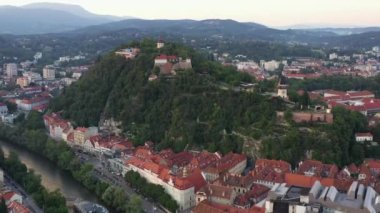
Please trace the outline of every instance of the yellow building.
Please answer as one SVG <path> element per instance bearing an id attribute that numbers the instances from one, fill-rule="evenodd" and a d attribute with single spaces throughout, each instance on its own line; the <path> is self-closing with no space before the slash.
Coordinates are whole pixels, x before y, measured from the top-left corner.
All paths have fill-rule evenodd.
<path id="1" fill-rule="evenodd" d="M 80 145 L 81 145 L 85 143 L 86 137 L 87 128 L 79 127 L 75 129 L 74 134 L 74 142 Z"/>
<path id="2" fill-rule="evenodd" d="M 24 87 L 25 87 L 29 86 L 29 82 L 30 83 L 27 77 L 21 77 L 17 78 L 16 84 L 23 88 Z"/>
<path id="3" fill-rule="evenodd" d="M 74 130 L 73 135 L 74 143 L 78 144 L 76 145 L 84 146 L 86 140 L 90 137 L 98 134 L 98 130 L 97 127 L 91 127 L 87 128 L 81 127 L 79 127 Z"/>

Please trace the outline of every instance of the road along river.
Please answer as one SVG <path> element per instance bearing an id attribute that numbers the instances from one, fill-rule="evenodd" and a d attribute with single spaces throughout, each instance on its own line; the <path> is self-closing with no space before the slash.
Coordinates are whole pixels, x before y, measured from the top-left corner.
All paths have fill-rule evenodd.
<path id="1" fill-rule="evenodd" d="M 97 202 L 97 198 L 72 177 L 68 172 L 61 170 L 51 162 L 45 158 L 33 153 L 22 147 L 9 143 L 0 140 L 0 146 L 3 150 L 6 156 L 12 151 L 16 153 L 21 161 L 26 165 L 28 169 L 32 169 L 37 174 L 41 175 L 42 185 L 50 191 L 55 191 L 53 190 L 59 189 L 66 199 L 71 200 L 79 199 L 88 201 Z"/>

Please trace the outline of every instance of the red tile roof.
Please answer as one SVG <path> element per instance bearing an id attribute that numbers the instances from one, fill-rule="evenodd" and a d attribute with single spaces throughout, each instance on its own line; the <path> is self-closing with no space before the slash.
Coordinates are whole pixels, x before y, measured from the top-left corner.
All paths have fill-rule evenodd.
<path id="1" fill-rule="evenodd" d="M 270 167 L 274 169 L 279 172 L 290 172 L 291 170 L 291 165 L 287 162 L 280 160 L 274 160 L 262 159 L 258 159 L 255 163 L 255 171 L 258 172 L 267 167 Z"/>
<path id="2" fill-rule="evenodd" d="M 331 108 L 339 106 L 343 107 L 349 110 L 357 111 L 362 112 L 372 110 L 380 110 L 380 99 L 364 98 L 366 99 L 361 99 L 361 101 L 362 103 L 358 105 L 350 105 L 349 103 L 334 101 L 329 101 L 327 102 L 328 104 Z"/>
<path id="3" fill-rule="evenodd" d="M 311 188 L 316 180 L 320 181 L 323 186 L 333 186 L 335 180 L 332 178 L 324 178 L 312 176 L 306 176 L 301 174 L 287 173 L 285 175 L 285 182 L 290 186 L 294 186 L 307 188 Z"/>
<path id="4" fill-rule="evenodd" d="M 378 171 L 380 168 L 380 160 L 376 160 L 368 159 L 363 162 L 367 165 L 368 165 L 369 168 L 375 170 L 377 169 Z"/>
<path id="5" fill-rule="evenodd" d="M 369 132 L 365 133 L 355 133 L 355 137 L 372 137 L 374 136 L 370 133 Z"/>
<path id="6" fill-rule="evenodd" d="M 192 213 L 227 213 L 225 212 L 234 213 L 265 213 L 265 208 L 255 207 L 254 207 L 250 209 L 244 209 L 236 208 L 232 206 L 219 204 L 213 203 L 207 200 L 204 200 L 195 207 L 192 211 Z"/>
<path id="7" fill-rule="evenodd" d="M 177 56 L 171 55 L 167 55 L 163 54 L 158 56 L 154 59 L 159 60 L 164 60 L 162 59 L 171 60 L 177 60 Z"/>
<path id="8" fill-rule="evenodd" d="M 283 183 L 284 181 L 284 176 L 286 172 L 290 172 L 291 170 L 291 165 L 288 163 L 284 161 L 278 160 L 280 161 L 274 160 L 261 159 L 257 160 L 255 165 L 255 169 L 252 174 L 255 180 L 265 181 L 277 183 Z"/>
<path id="9" fill-rule="evenodd" d="M 152 150 L 151 150 L 145 146 L 141 147 L 142 146 L 138 147 L 135 150 L 134 156 L 138 158 L 143 160 L 150 161 L 152 156 L 153 156 Z"/>
<path id="10" fill-rule="evenodd" d="M 182 167 L 190 163 L 193 158 L 193 155 L 190 153 L 186 151 L 184 151 L 179 153 L 178 153 L 174 155 L 170 158 L 170 165 L 176 165 L 180 167 Z"/>
<path id="11" fill-rule="evenodd" d="M 51 114 L 45 114 L 43 117 L 46 124 L 51 128 L 59 127 L 63 129 L 67 129 L 71 126 L 70 122 L 61 118 L 59 114 L 53 113 Z"/>
<path id="12" fill-rule="evenodd" d="M 364 162 L 359 168 L 359 175 L 362 175 L 364 178 L 360 180 L 359 179 L 359 183 L 363 184 L 367 186 L 371 183 L 372 180 L 373 182 L 372 176 L 370 170 L 366 164 Z"/>
<path id="13" fill-rule="evenodd" d="M 103 147 L 109 149 L 119 150 L 121 151 L 130 150 L 134 149 L 132 142 L 129 141 L 123 138 L 114 136 L 108 136 L 94 135 L 89 138 L 89 140 L 94 147 L 96 144 L 96 142 L 98 146 Z"/>
<path id="14" fill-rule="evenodd" d="M 370 97 L 374 98 L 375 97 L 374 93 L 373 93 L 369 91 L 365 90 L 363 91 L 359 91 L 349 92 L 348 95 L 352 98 L 366 98 Z"/>
<path id="15" fill-rule="evenodd" d="M 173 69 L 173 64 L 169 62 L 164 64 L 160 66 L 159 65 L 160 71 L 160 73 L 163 74 L 168 75 L 172 73 Z"/>
<path id="16" fill-rule="evenodd" d="M 17 193 L 13 191 L 9 191 L 4 193 L 0 196 L 5 200 L 7 201 L 10 200 L 13 196 L 17 195 Z"/>
<path id="17" fill-rule="evenodd" d="M 240 187 L 243 188 L 250 188 L 254 181 L 254 179 L 252 175 L 240 176 L 242 175 L 230 174 L 227 173 L 223 175 L 216 180 L 215 179 L 214 184 L 226 186 Z"/>
<path id="18" fill-rule="evenodd" d="M 323 164 L 322 162 L 313 160 L 307 160 L 299 163 L 299 167 L 297 171 L 298 174 L 310 175 L 318 177 L 324 177 L 335 178 L 338 172 L 338 168 L 336 165 L 332 164 Z"/>
<path id="19" fill-rule="evenodd" d="M 40 105 L 32 107 L 32 110 L 42 112 L 47 109 L 49 105 L 47 104 L 44 104 Z"/>
<path id="20" fill-rule="evenodd" d="M 194 170 L 189 176 L 182 178 L 178 178 L 176 179 L 177 181 L 182 180 L 186 181 L 182 184 L 184 184 L 182 188 L 186 188 L 187 187 L 186 184 L 189 185 L 193 185 L 194 187 L 195 192 L 196 192 L 206 184 L 206 182 L 201 172 L 201 170 L 197 169 L 198 170 Z M 179 182 L 176 182 L 176 185 L 179 186 L 180 186 Z"/>
<path id="21" fill-rule="evenodd" d="M 350 187 L 353 182 L 353 180 L 351 179 L 335 179 L 334 184 L 334 185 L 338 190 L 347 192 L 348 191 Z"/>
<path id="22" fill-rule="evenodd" d="M 173 184 L 175 187 L 181 190 L 184 190 L 189 188 L 194 187 L 195 191 L 196 191 L 204 185 L 206 184 L 206 183 L 202 175 L 200 170 L 198 169 L 192 171 L 189 176 L 183 177 L 185 176 L 175 176 L 170 174 L 170 170 L 166 167 L 158 164 L 150 160 L 151 159 L 141 158 L 137 157 L 135 152 L 135 156 L 134 156 L 130 158 L 126 161 L 126 164 L 134 165 L 140 169 L 148 170 L 152 172 L 153 173 L 157 174 L 158 177 L 165 182 Z M 141 148 L 140 151 L 142 150 Z"/>
<path id="23" fill-rule="evenodd" d="M 355 100 L 367 98 L 373 98 L 375 97 L 374 93 L 365 90 L 363 91 L 350 91 L 346 92 L 331 90 L 328 90 L 324 91 L 324 100 L 327 101 L 336 101 L 351 100 Z"/>
<path id="24" fill-rule="evenodd" d="M 74 130 L 79 131 L 85 133 L 88 129 L 89 128 L 82 127 L 78 127 Z"/>
<path id="25" fill-rule="evenodd" d="M 204 170 L 205 171 L 209 173 L 222 173 L 227 171 L 231 169 L 240 163 L 246 160 L 247 157 L 245 155 L 239 154 L 234 153 L 230 152 L 217 161 L 216 164 L 209 167 Z"/>
<path id="26" fill-rule="evenodd" d="M 73 143 L 74 141 L 74 133 L 72 132 L 71 131 L 67 137 L 67 141 Z"/>
<path id="27" fill-rule="evenodd" d="M 285 73 L 285 77 L 290 78 L 307 78 L 305 79 L 317 78 L 321 76 L 321 74 L 317 73 L 304 74 L 296 73 Z"/>
<path id="28" fill-rule="evenodd" d="M 202 188 L 198 191 L 204 193 L 208 196 L 206 197 L 213 197 L 230 200 L 235 198 L 234 196 L 233 198 L 234 192 L 234 188 L 232 187 L 218 185 L 212 184 L 207 184 Z"/>
<path id="29" fill-rule="evenodd" d="M 202 169 L 204 169 L 210 166 L 215 165 L 218 160 L 220 160 L 220 155 L 219 155 L 215 153 L 210 153 L 206 151 L 202 151 L 202 152 L 196 154 L 195 153 L 193 158 L 190 162 L 188 166 L 188 167 L 190 171 L 197 168 Z"/>
<path id="30" fill-rule="evenodd" d="M 24 104 L 31 104 L 42 103 L 46 103 L 48 102 L 50 98 L 48 97 L 35 97 L 33 98 L 23 99 L 20 101 Z"/>
<path id="31" fill-rule="evenodd" d="M 168 167 L 171 167 L 175 165 L 180 168 L 185 166 L 189 164 L 193 158 L 193 155 L 189 152 L 185 151 L 178 153 L 174 153 L 172 150 L 168 149 L 167 150 L 163 150 L 159 153 L 151 157 L 154 162 L 158 164 L 164 165 Z"/>
<path id="32" fill-rule="evenodd" d="M 159 156 L 165 159 L 168 159 L 172 157 L 175 153 L 170 149 L 166 149 L 161 151 L 158 153 Z"/>
<path id="33" fill-rule="evenodd" d="M 31 211 L 23 205 L 15 201 L 12 201 L 7 207 L 9 211 L 9 212 L 16 213 L 30 213 Z"/>
<path id="34" fill-rule="evenodd" d="M 124 150 L 130 150 L 134 148 L 133 145 L 134 144 L 130 141 L 123 141 L 121 142 L 116 144 L 111 148 L 121 150 L 123 151 Z"/>
<path id="35" fill-rule="evenodd" d="M 265 198 L 270 190 L 270 188 L 258 184 L 254 184 L 251 189 L 247 192 L 236 197 L 234 201 L 234 204 L 240 206 L 244 206 L 251 205 L 251 200 L 256 200 L 256 203 L 261 201 L 264 197 Z"/>
<path id="36" fill-rule="evenodd" d="M 353 173 L 358 173 L 358 169 L 356 165 L 353 163 L 351 164 L 347 167 L 347 168 L 350 173 L 355 174 Z"/>

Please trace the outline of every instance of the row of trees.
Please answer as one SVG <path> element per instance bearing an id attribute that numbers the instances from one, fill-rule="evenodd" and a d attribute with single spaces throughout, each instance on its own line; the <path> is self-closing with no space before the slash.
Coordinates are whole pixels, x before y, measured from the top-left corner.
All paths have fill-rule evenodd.
<path id="1" fill-rule="evenodd" d="M 169 194 L 167 194 L 162 186 L 153 184 L 148 182 L 145 178 L 141 177 L 139 173 L 132 171 L 128 171 L 125 176 L 125 180 L 134 188 L 135 188 L 145 197 L 147 197 L 153 199 L 154 201 L 159 203 L 166 208 L 172 212 L 176 212 L 179 206 L 178 205 L 175 200 L 173 200 Z"/>
<path id="2" fill-rule="evenodd" d="M 22 186 L 27 193 L 31 195 L 36 202 L 44 212 L 49 213 L 64 213 L 69 212 L 66 206 L 66 201 L 62 194 L 58 191 L 49 192 L 47 189 L 42 186 L 41 181 L 41 177 L 33 172 L 33 170 L 28 170 L 26 166 L 21 162 L 16 154 L 12 152 L 10 153 L 8 158 L 4 158 L 4 154 L 2 149 L 0 149 L 0 166 L 18 183 Z"/>
<path id="3" fill-rule="evenodd" d="M 9 127 L 4 125 L 0 125 L 0 139 L 6 141 L 18 144 L 28 149 L 29 150 L 45 157 L 56 164 L 59 168 L 68 172 L 87 189 L 95 194 L 108 207 L 114 209 L 115 212 L 129 212 L 128 209 L 130 204 L 135 208 L 136 199 L 128 201 L 128 197 L 126 196 L 125 192 L 120 189 L 116 189 L 107 183 L 100 180 L 93 175 L 93 165 L 86 163 L 81 163 L 69 146 L 65 143 L 61 142 L 57 142 L 49 138 L 46 134 L 41 113 L 32 111 L 25 121 L 14 128 Z M 17 173 L 15 173 L 15 180 L 17 181 L 25 175 Z M 12 169 L 18 168 L 17 165 L 10 164 Z M 29 185 L 25 187 L 27 189 Z"/>

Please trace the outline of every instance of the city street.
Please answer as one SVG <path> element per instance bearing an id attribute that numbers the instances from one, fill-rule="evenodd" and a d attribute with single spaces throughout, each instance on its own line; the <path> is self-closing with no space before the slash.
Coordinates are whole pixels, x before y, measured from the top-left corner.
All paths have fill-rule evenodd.
<path id="1" fill-rule="evenodd" d="M 156 204 L 150 201 L 150 200 L 139 195 L 130 187 L 127 184 L 124 180 L 122 176 L 113 173 L 109 171 L 109 169 L 105 160 L 99 160 L 98 158 L 88 154 L 78 151 L 76 151 L 76 155 L 78 156 L 80 160 L 85 162 L 90 163 L 94 166 L 94 175 L 98 178 L 104 181 L 117 187 L 121 187 L 125 191 L 129 198 L 130 196 L 136 195 L 141 198 L 143 210 L 148 213 L 153 212 L 162 213 L 166 211 L 161 210 Z"/>
<path id="2" fill-rule="evenodd" d="M 8 175 L 4 174 L 5 182 L 5 186 L 9 188 L 11 190 L 15 191 L 21 195 L 22 195 L 23 199 L 23 204 L 33 212 L 36 213 L 43 213 L 43 212 L 37 205 L 34 201 L 33 198 L 28 195 L 20 185 L 11 179 Z"/>

